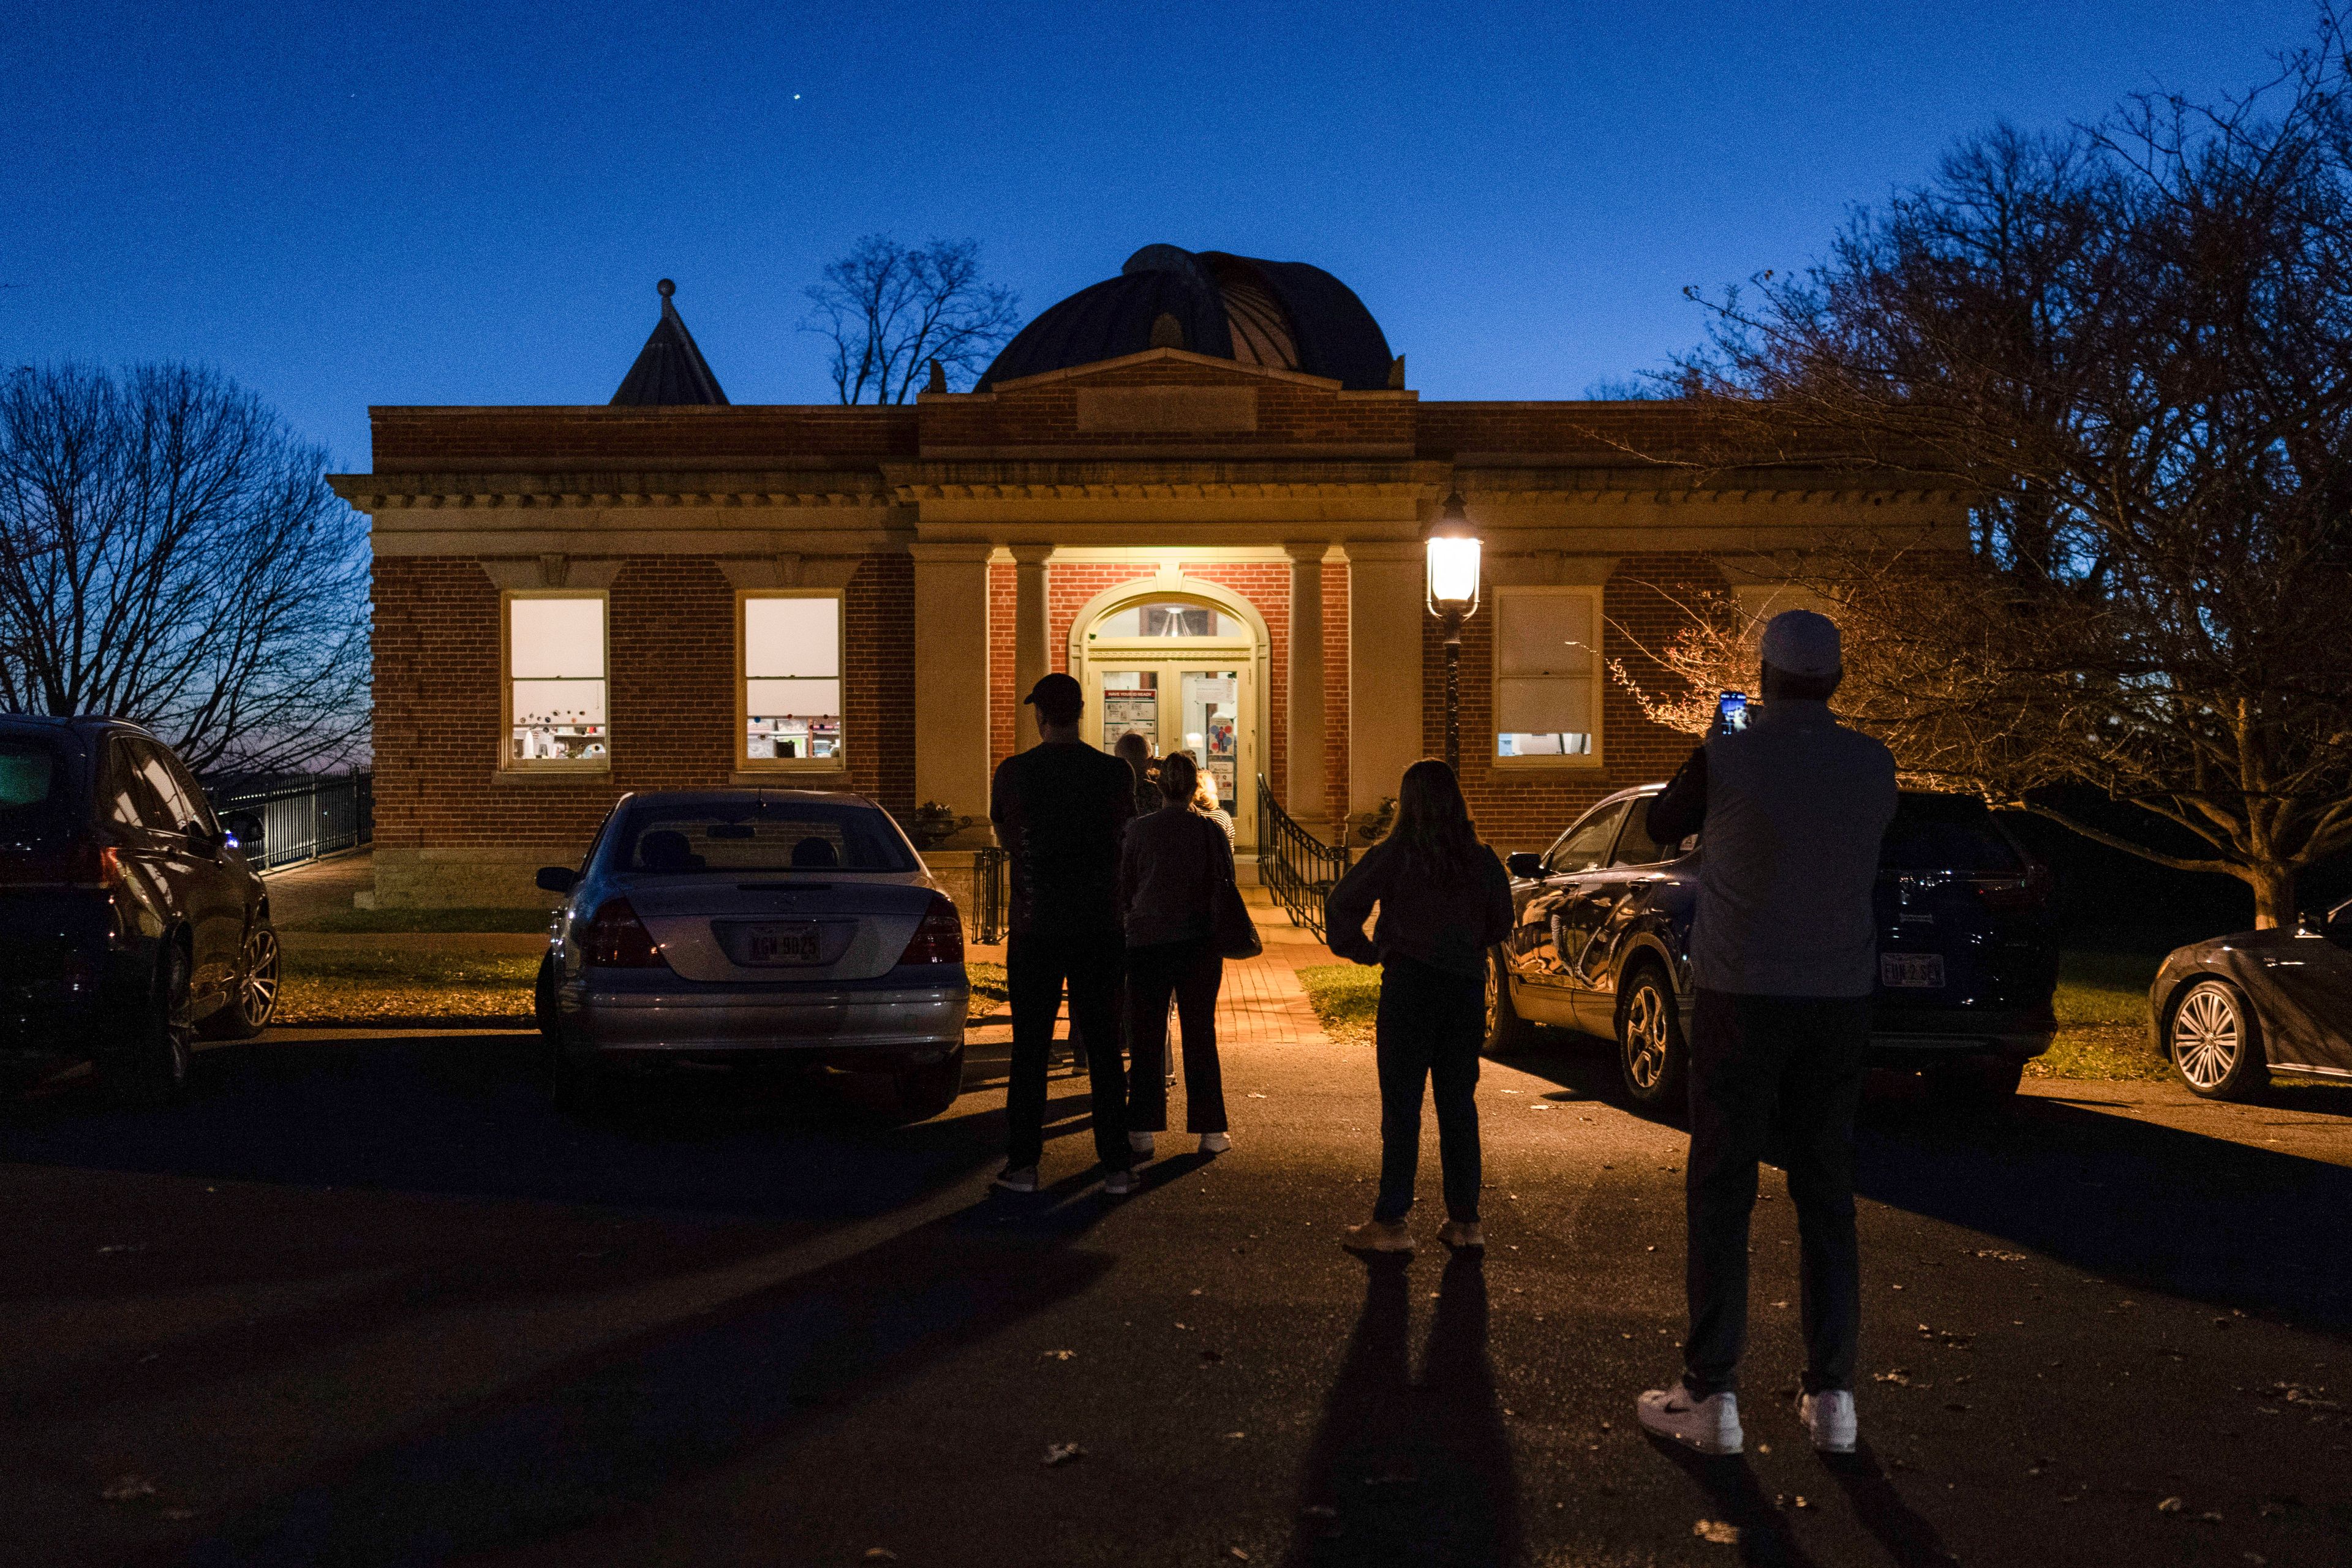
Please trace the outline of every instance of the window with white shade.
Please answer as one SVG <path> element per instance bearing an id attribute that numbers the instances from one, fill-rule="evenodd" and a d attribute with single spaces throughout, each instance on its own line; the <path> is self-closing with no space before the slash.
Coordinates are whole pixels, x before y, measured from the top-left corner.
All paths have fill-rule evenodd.
<path id="1" fill-rule="evenodd" d="M 520 768 L 596 768 L 609 765 L 605 604 L 603 595 L 516 594 L 507 598 L 508 765 Z"/>
<path id="2" fill-rule="evenodd" d="M 1601 593 L 1599 587 L 1503 587 L 1494 592 L 1494 675 L 1496 758 L 1498 764 L 1588 766 L 1599 763 L 1601 691 L 1600 637 Z"/>
<path id="3" fill-rule="evenodd" d="M 745 594 L 740 599 L 739 646 L 741 651 L 742 764 L 754 768 L 837 768 L 843 766 L 843 603 L 834 593 Z"/>

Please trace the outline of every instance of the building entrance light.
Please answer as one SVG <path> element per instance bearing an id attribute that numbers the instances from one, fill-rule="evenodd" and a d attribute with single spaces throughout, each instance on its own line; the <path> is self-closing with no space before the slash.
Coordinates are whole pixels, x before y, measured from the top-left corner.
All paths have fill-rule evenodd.
<path id="1" fill-rule="evenodd" d="M 1426 590 L 1428 609 L 1443 622 L 1445 656 L 1445 700 L 1444 761 L 1458 773 L 1460 765 L 1459 722 L 1459 668 L 1462 622 L 1477 610 L 1481 575 L 1481 542 L 1467 519 L 1464 499 L 1458 489 L 1451 492 L 1424 534 L 1427 568 Z"/>

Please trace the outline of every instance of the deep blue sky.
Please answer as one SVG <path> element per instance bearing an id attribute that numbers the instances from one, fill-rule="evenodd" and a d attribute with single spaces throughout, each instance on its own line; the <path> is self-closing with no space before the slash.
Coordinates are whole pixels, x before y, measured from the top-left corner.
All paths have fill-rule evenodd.
<path id="1" fill-rule="evenodd" d="M 15 0 L 0 42 L 0 361 L 199 359 L 257 389 L 346 468 L 365 465 L 367 404 L 604 402 L 656 319 L 655 278 L 677 279 L 680 308 L 735 402 L 826 400 L 821 342 L 798 331 L 803 286 L 864 231 L 974 237 L 1030 313 L 1104 276 L 1147 241 L 1317 262 L 1362 295 L 1427 397 L 1557 398 L 1662 361 L 1701 330 L 1681 290 L 1814 258 L 1852 205 L 1922 177 L 1952 138 L 2001 118 L 2033 126 L 2098 115 L 2122 93 L 2163 82 L 2202 94 L 2255 80 L 2269 51 L 2308 33 L 2305 0 L 1423 5 L 856 4 L 53 5 Z"/>

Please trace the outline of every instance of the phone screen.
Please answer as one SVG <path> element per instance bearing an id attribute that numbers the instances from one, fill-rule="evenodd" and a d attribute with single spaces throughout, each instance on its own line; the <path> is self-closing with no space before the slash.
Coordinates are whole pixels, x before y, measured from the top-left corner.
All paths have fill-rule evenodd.
<path id="1" fill-rule="evenodd" d="M 1734 690 L 1725 690 L 1719 694 L 1717 709 L 1717 724 L 1725 731 L 1743 731 L 1747 726 L 1748 718 L 1748 700 L 1744 693 Z"/>

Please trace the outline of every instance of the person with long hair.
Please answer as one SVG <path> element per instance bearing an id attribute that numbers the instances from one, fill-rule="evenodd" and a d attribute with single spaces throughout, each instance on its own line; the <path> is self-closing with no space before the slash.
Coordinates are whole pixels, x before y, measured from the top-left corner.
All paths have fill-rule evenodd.
<path id="1" fill-rule="evenodd" d="M 1127 943 L 1128 1025 L 1133 1061 L 1125 1111 L 1131 1152 L 1146 1159 L 1153 1153 L 1154 1133 L 1167 1129 L 1167 1082 L 1163 1074 L 1171 994 L 1181 1026 L 1188 1130 L 1199 1136 L 1202 1153 L 1219 1153 L 1231 1147 L 1213 1024 L 1223 962 L 1213 938 L 1213 895 L 1234 875 L 1233 853 L 1225 834 L 1194 809 L 1197 767 L 1190 753 L 1179 751 L 1161 759 L 1158 776 L 1162 809 L 1134 820 L 1126 830 L 1119 866 L 1119 913 Z"/>
<path id="2" fill-rule="evenodd" d="M 1481 1157 L 1474 1095 L 1485 1028 L 1485 967 L 1488 949 L 1508 937 L 1513 919 L 1508 878 L 1498 858 L 1479 839 L 1454 772 L 1442 761 L 1426 758 L 1407 767 L 1401 783 L 1394 826 L 1331 890 L 1325 904 L 1328 945 L 1336 956 L 1383 969 L 1376 1021 L 1376 1058 L 1382 1109 L 1381 1184 L 1370 1220 L 1349 1227 L 1344 1244 L 1357 1250 L 1405 1253 L 1415 1246 L 1405 1218 L 1414 1203 L 1423 1085 L 1430 1085 L 1438 1124 L 1444 1194 L 1448 1215 L 1439 1238 L 1460 1252 L 1484 1250 L 1480 1212 Z M 1363 926 L 1377 903 L 1380 917 L 1369 939 Z"/>
<path id="3" fill-rule="evenodd" d="M 1193 811 L 1217 824 L 1223 832 L 1230 847 L 1234 841 L 1235 830 L 1232 816 L 1222 807 L 1214 776 L 1204 769 L 1196 772 L 1197 782 L 1191 803 Z"/>

